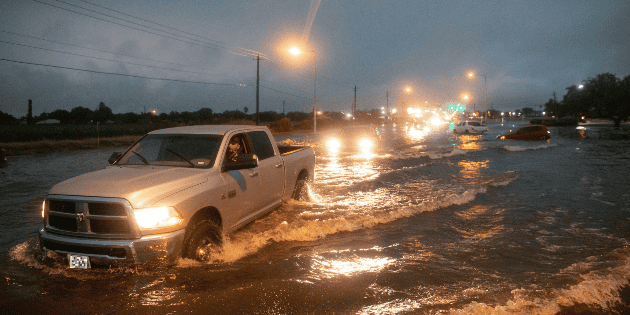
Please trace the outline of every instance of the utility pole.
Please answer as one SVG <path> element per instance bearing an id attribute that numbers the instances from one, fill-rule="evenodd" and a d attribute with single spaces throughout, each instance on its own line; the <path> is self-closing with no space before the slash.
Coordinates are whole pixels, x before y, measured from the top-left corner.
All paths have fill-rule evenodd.
<path id="1" fill-rule="evenodd" d="M 257 67 L 256 86 L 256 115 L 255 122 L 256 120 L 256 125 L 259 125 L 259 77 L 260 77 L 259 73 L 260 55 L 258 54 L 256 58 L 253 59 L 257 61 Z"/>
<path id="2" fill-rule="evenodd" d="M 285 101 L 283 101 L 283 116 L 285 113 Z"/>

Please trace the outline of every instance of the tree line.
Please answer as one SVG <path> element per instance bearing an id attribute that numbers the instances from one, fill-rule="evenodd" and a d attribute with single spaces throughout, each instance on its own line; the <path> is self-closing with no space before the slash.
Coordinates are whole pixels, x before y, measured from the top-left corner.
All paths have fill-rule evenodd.
<path id="1" fill-rule="evenodd" d="M 195 124 L 211 123 L 242 120 L 255 120 L 255 114 L 247 114 L 248 108 L 244 106 L 243 111 L 237 110 L 227 110 L 222 113 L 214 113 L 212 109 L 208 108 L 202 108 L 193 112 L 186 111 L 182 112 L 172 111 L 169 113 L 158 113 L 154 112 L 138 113 L 131 112 L 114 114 L 111 109 L 102 102 L 98 106 L 95 110 L 80 106 L 72 108 L 70 111 L 62 109 L 58 109 L 49 113 L 44 112 L 38 116 L 32 116 L 32 100 L 28 100 L 28 110 L 26 115 L 18 119 L 9 114 L 0 111 L 0 124 L 4 125 L 25 123 L 32 124 L 52 119 L 56 120 L 62 124 L 76 124 L 80 125 L 102 123 L 134 124 L 141 123 L 166 122 L 172 123 Z M 284 114 L 271 111 L 259 112 L 259 120 L 265 122 L 274 122 L 286 117 L 293 121 L 302 121 L 310 118 L 313 114 L 300 112 L 291 112 Z"/>
<path id="2" fill-rule="evenodd" d="M 621 80 L 614 75 L 609 73 L 598 74 L 595 78 L 590 78 L 581 85 L 573 85 L 566 88 L 567 92 L 560 102 L 555 99 L 550 99 L 545 105 L 545 111 L 551 115 L 557 117 L 566 117 L 568 116 L 578 118 L 582 116 L 592 118 L 601 118 L 613 120 L 616 127 L 620 126 L 621 121 L 626 121 L 630 115 L 630 75 Z"/>

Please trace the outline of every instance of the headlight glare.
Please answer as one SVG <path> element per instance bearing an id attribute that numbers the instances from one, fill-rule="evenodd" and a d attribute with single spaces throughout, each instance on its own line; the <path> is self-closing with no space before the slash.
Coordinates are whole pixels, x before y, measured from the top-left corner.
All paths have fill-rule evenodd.
<path id="1" fill-rule="evenodd" d="M 329 139 L 327 142 L 327 148 L 332 151 L 338 151 L 341 146 L 341 144 L 339 140 L 337 139 Z"/>
<path id="2" fill-rule="evenodd" d="M 156 207 L 139 209 L 135 209 L 134 212 L 135 218 L 138 225 L 142 230 L 156 229 L 172 227 L 178 225 L 183 222 L 183 219 L 175 208 L 163 206 L 164 207 Z"/>
<path id="3" fill-rule="evenodd" d="M 359 146 L 362 148 L 370 150 L 369 149 L 374 145 L 372 141 L 370 139 L 364 138 L 359 141 Z"/>

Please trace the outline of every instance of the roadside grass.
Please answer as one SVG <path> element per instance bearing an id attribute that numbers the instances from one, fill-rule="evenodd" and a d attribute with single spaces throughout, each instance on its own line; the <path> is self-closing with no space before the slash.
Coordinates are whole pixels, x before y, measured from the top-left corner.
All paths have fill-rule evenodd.
<path id="1" fill-rule="evenodd" d="M 29 155 L 42 154 L 54 152 L 68 152 L 80 150 L 117 148 L 120 147 L 128 147 L 142 136 L 119 136 L 121 137 L 94 138 L 90 138 L 78 140 L 43 140 L 28 142 L 18 142 L 0 143 L 0 148 L 3 148 L 7 150 L 7 155 Z"/>

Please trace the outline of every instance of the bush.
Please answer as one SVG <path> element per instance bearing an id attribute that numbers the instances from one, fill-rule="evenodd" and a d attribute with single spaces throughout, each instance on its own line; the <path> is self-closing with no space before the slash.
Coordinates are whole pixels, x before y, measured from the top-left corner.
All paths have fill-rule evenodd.
<path id="1" fill-rule="evenodd" d="M 228 122 L 222 124 L 227 125 L 255 125 L 255 122 L 250 120 L 242 119 L 238 120 L 232 120 Z"/>
<path id="2" fill-rule="evenodd" d="M 278 121 L 271 123 L 270 126 L 271 131 L 276 132 L 289 132 L 293 130 L 293 125 L 289 118 L 284 117 Z"/>

